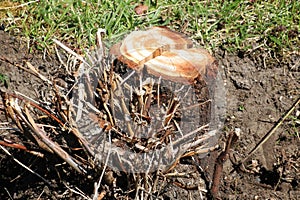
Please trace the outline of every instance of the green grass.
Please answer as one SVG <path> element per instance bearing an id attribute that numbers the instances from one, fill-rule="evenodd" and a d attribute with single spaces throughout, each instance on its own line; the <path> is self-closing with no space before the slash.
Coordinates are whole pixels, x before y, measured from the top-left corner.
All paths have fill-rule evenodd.
<path id="1" fill-rule="evenodd" d="M 91 0 L 87 1 L 71 0 L 46 0 L 35 3 L 32 3 L 21 8 L 17 9 L 0 10 L 5 17 L 1 17 L 1 23 L 8 24 L 7 30 L 12 31 L 18 30 L 31 42 L 29 43 L 42 49 L 51 47 L 52 42 L 51 38 L 56 38 L 74 48 L 85 49 L 95 44 L 95 34 L 98 28 L 102 28 L 106 29 L 106 38 L 110 43 L 114 43 L 122 37 L 119 37 L 135 29 L 159 25 L 168 26 L 176 30 L 184 32 L 197 41 L 203 46 L 212 50 L 219 48 L 225 49 L 232 52 L 239 51 L 245 51 L 258 48 L 262 50 L 288 54 L 293 51 L 299 51 L 300 41 L 300 1 L 289 0 L 258 1 L 260 0 L 238 0 L 230 1 L 216 0 L 204 1 L 188 0 L 184 1 L 166 0 L 158 1 L 150 0 L 146 0 L 145 4 L 149 6 L 147 14 L 140 16 L 134 13 L 134 9 L 138 1 L 114 0 Z M 0 9 L 6 6 L 0 2 Z M 21 4 L 25 1 L 13 1 Z"/>
<path id="2" fill-rule="evenodd" d="M 5 75 L 0 73 L 0 83 L 4 84 L 5 86 L 6 87 L 7 87 L 9 83 L 9 79 L 8 76 Z"/>
<path id="3" fill-rule="evenodd" d="M 300 117 L 298 113 L 298 116 L 296 116 L 290 115 L 289 118 L 290 120 L 290 124 L 292 128 L 291 131 L 293 132 L 290 134 L 295 135 L 300 141 L 300 134 L 299 130 L 300 122 Z"/>

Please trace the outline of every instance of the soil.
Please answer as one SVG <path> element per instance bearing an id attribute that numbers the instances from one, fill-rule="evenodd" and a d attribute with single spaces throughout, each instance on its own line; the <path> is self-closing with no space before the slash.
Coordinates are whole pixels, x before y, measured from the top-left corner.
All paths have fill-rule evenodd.
<path id="1" fill-rule="evenodd" d="M 258 151 L 244 163 L 245 168 L 236 168 L 235 162 L 243 159 L 265 134 L 267 134 L 276 123 L 297 100 L 300 96 L 300 54 L 292 54 L 284 59 L 278 58 L 274 55 L 256 49 L 255 51 L 235 54 L 231 54 L 222 50 L 215 50 L 215 56 L 219 63 L 221 73 L 223 77 L 226 90 L 226 114 L 224 127 L 220 134 L 219 143 L 222 148 L 230 132 L 240 132 L 239 138 L 230 151 L 230 158 L 224 163 L 219 192 L 220 199 L 300 199 L 300 144 L 299 127 L 300 109 L 299 104 L 289 118 L 278 128 L 269 140 L 260 147 Z M 76 172 L 58 158 L 52 154 L 44 152 L 44 159 L 21 150 L 5 147 L 14 157 L 9 156 L 1 150 L 0 157 L 1 161 L 0 168 L 1 173 L 0 182 L 0 199 L 85 199 L 82 195 L 74 192 L 80 190 L 84 194 L 91 197 L 93 193 L 94 183 L 98 178 L 88 178 Z M 9 81 L 0 82 L 1 91 L 17 91 L 37 100 L 45 95 L 49 89 L 41 79 L 20 68 L 26 66 L 25 62 L 29 62 L 49 78 L 54 77 L 64 83 L 69 81 L 68 76 L 65 75 L 57 56 L 50 56 L 38 51 L 29 51 L 21 40 L 0 30 L 0 73 L 8 77 Z M 173 187 L 175 195 L 166 194 L 165 199 L 175 198 L 182 199 L 205 199 L 205 193 L 191 192 L 177 187 Z M 211 180 L 215 157 L 221 150 L 204 159 L 202 166 Z M 24 138 L 22 134 L 10 135 L 8 131 L 0 129 L 0 141 L 11 141 L 18 142 Z M 13 157 L 39 174 L 51 183 L 51 187 L 42 180 L 14 162 Z M 2 103 L 0 103 L 0 122 L 7 122 Z"/>

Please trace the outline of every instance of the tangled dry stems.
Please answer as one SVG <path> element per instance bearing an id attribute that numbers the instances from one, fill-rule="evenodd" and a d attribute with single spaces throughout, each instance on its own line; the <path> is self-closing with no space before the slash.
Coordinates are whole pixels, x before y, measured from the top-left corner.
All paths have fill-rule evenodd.
<path id="1" fill-rule="evenodd" d="M 180 172 L 185 166 L 180 166 L 180 160 L 184 158 L 213 151 L 216 147 L 207 145 L 210 137 L 215 137 L 208 130 L 210 100 L 207 95 L 207 88 L 203 87 L 205 92 L 201 93 L 201 89 L 204 83 L 200 79 L 199 95 L 206 95 L 202 102 L 189 106 L 192 108 L 204 105 L 204 114 L 206 118 L 201 125 L 187 133 L 182 133 L 178 120 L 184 110 L 190 108 L 184 106 L 180 98 L 190 95 L 185 91 L 179 99 L 175 96 L 163 96 L 162 79 L 157 81 L 151 77 L 142 79 L 140 74 L 128 73 L 124 76 L 124 66 L 113 66 L 110 58 L 105 55 L 101 40 L 100 32 L 98 32 L 97 51 L 92 54 L 87 54 L 87 59 L 85 59 L 57 41 L 56 42 L 77 60 L 81 61 L 75 83 L 69 88 L 60 87 L 54 82 L 47 79 L 39 74 L 31 64 L 26 64 L 33 73 L 51 86 L 52 98 L 47 102 L 41 100 L 37 102 L 21 94 L 8 93 L 3 91 L 1 93 L 6 116 L 15 124 L 16 128 L 30 140 L 32 146 L 38 145 L 41 149 L 55 154 L 69 164 L 73 169 L 87 177 L 97 171 L 102 171 L 98 183 L 95 182 L 94 199 L 100 199 L 113 193 L 115 197 L 120 198 L 132 194 L 132 198 L 139 199 L 148 198 L 152 199 L 161 198 L 171 185 L 183 188 L 187 190 L 197 190 L 201 193 L 206 192 L 204 184 L 200 177 L 191 179 L 198 171 Z M 132 155 L 120 156 L 127 154 L 126 147 L 137 154 L 137 158 L 142 154 L 158 149 L 161 153 L 156 158 L 153 154 L 148 157 L 148 167 L 142 161 L 138 163 L 131 163 Z M 10 145 L 4 145 L 20 149 L 42 156 L 42 151 L 31 151 L 30 147 L 20 144 Z M 65 136 L 71 134 L 81 149 L 80 153 L 74 150 Z M 154 98 L 158 108 L 154 113 L 155 119 L 151 119 L 149 111 Z M 118 185 L 117 178 L 127 180 L 126 191 Z M 159 121 L 161 126 L 147 129 L 147 125 L 151 124 L 151 120 Z M 139 131 L 146 132 L 153 134 L 146 139 L 138 135 Z M 139 84 L 130 86 L 130 79 L 135 76 Z M 162 163 L 162 156 L 169 157 L 168 164 Z M 109 188 L 103 189 L 102 185 L 109 185 L 115 189 L 112 193 Z M 120 123 L 125 123 L 123 130 L 119 127 Z M 187 185 L 180 181 L 189 179 Z M 115 163 L 119 164 L 116 168 L 112 167 Z M 141 168 L 146 169 L 139 174 Z M 123 190 L 122 195 L 117 189 Z M 195 160 L 193 164 L 199 164 Z M 178 137 L 175 132 L 180 133 Z M 131 123 L 128 119 L 132 119 Z"/>

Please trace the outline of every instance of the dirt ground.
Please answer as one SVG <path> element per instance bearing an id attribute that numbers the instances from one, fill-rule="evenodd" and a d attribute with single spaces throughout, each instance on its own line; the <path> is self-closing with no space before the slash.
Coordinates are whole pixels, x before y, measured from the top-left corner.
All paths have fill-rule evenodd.
<path id="1" fill-rule="evenodd" d="M 300 96 L 300 54 L 291 54 L 288 59 L 282 59 L 271 53 L 261 52 L 259 48 L 252 52 L 232 54 L 219 49 L 214 52 L 219 64 L 227 92 L 226 97 L 227 110 L 224 128 L 220 135 L 220 145 L 223 146 L 229 132 L 240 130 L 240 136 L 231 151 L 231 159 L 241 160 L 278 121 Z M 246 170 L 234 170 L 234 164 L 229 160 L 225 161 L 220 187 L 220 199 L 300 199 L 300 148 L 299 127 L 300 109 L 299 105 L 291 115 L 298 119 L 298 125 L 295 119 L 289 118 L 279 127 L 273 135 L 245 164 Z M 46 154 L 45 158 L 40 158 L 20 150 L 7 148 L 17 159 L 41 175 L 56 187 L 51 188 L 43 181 L 23 168 L 1 150 L 0 157 L 0 199 L 84 199 L 81 195 L 71 192 L 69 188 L 74 189 L 78 188 L 90 197 L 93 192 L 95 179 L 88 179 L 75 172 L 58 158 L 50 154 Z M 25 62 L 28 61 L 42 72 L 67 82 L 68 78 L 56 70 L 60 64 L 56 56 L 49 57 L 38 51 L 28 52 L 25 43 L 5 32 L 0 31 L 0 73 L 10 78 L 7 83 L 0 83 L 1 90 L 20 92 L 36 100 L 41 97 L 43 92 L 47 93 L 48 88 L 41 80 L 16 66 L 25 66 Z M 15 140 L 11 138 L 6 130 L 0 130 L 0 141 Z M 0 103 L 0 122 L 6 122 L 2 103 Z M 181 199 L 188 199 L 189 192 L 182 192 Z M 214 167 L 211 162 L 209 172 Z M 190 199 L 200 199 L 199 195 L 193 198 Z"/>

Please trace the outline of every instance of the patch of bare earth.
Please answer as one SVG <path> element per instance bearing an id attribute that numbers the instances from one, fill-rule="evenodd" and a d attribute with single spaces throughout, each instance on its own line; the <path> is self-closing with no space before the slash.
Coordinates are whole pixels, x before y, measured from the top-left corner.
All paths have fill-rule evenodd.
<path id="1" fill-rule="evenodd" d="M 222 199 L 300 199 L 300 193 L 300 153 L 299 149 L 300 143 L 299 132 L 299 105 L 292 114 L 297 120 L 289 118 L 280 126 L 269 140 L 253 155 L 245 163 L 245 168 L 236 169 L 233 163 L 242 159 L 276 123 L 300 96 L 300 55 L 292 55 L 286 60 L 279 62 L 274 58 L 270 59 L 271 55 L 266 55 L 257 51 L 243 57 L 228 54 L 220 51 L 216 55 L 226 85 L 227 93 L 226 97 L 227 107 L 226 121 L 220 139 L 221 147 L 229 132 L 240 129 L 240 137 L 231 150 L 231 160 L 225 162 L 221 179 L 219 195 Z M 0 199 L 27 199 L 83 199 L 82 196 L 69 190 L 78 188 L 88 196 L 92 196 L 95 182 L 98 176 L 93 179 L 77 173 L 59 158 L 52 154 L 45 152 L 43 158 L 31 154 L 24 151 L 6 147 L 11 152 L 13 156 L 38 173 L 52 184 L 51 186 L 19 165 L 9 156 L 1 150 L 0 157 Z M 50 89 L 41 79 L 20 68 L 26 66 L 26 60 L 37 68 L 48 78 L 54 77 L 67 83 L 70 79 L 66 74 L 56 56 L 50 57 L 38 51 L 29 53 L 25 45 L 16 38 L 0 30 L 0 73 L 10 78 L 8 84 L 0 83 L 1 90 L 10 91 L 18 91 L 36 100 L 44 97 Z M 198 199 L 202 198 L 197 189 L 191 191 L 183 189 L 175 184 L 170 184 L 171 189 L 167 188 L 168 192 L 162 197 L 166 199 Z M 20 134 L 18 138 L 9 134 L 6 130 L 0 130 L 0 141 L 27 142 L 26 138 Z M 202 162 L 202 166 L 211 180 L 214 161 L 213 157 L 206 159 L 209 163 Z M 0 107 L 0 122 L 7 122 L 1 102 Z M 196 167 L 191 165 L 183 165 L 182 170 L 188 171 Z M 112 187 L 108 184 L 101 189 L 109 191 L 108 187 Z M 202 192 L 204 200 L 206 192 Z M 124 179 L 123 184 L 129 181 Z"/>
<path id="2" fill-rule="evenodd" d="M 219 57 L 220 63 L 224 70 L 227 90 L 227 121 L 225 124 L 225 132 L 232 131 L 237 128 L 240 129 L 240 137 L 234 149 L 233 153 L 237 160 L 244 158 L 263 136 L 267 134 L 276 123 L 292 106 L 297 101 L 300 96 L 300 67 L 299 63 L 300 59 L 300 55 L 292 55 L 289 59 L 280 62 L 275 59 L 270 59 L 268 55 L 264 55 L 257 52 L 255 52 L 242 58 L 235 56 L 227 56 Z M 251 156 L 245 164 L 247 169 L 243 171 L 233 171 L 233 166 L 231 162 L 226 162 L 224 170 L 224 174 L 221 189 L 221 194 L 224 199 L 300 199 L 300 181 L 299 177 L 300 153 L 299 148 L 300 144 L 299 131 L 299 124 L 295 125 L 292 119 L 288 118 L 275 132 L 268 141 L 259 148 L 258 152 Z M 299 119 L 299 104 L 291 115 Z"/>

